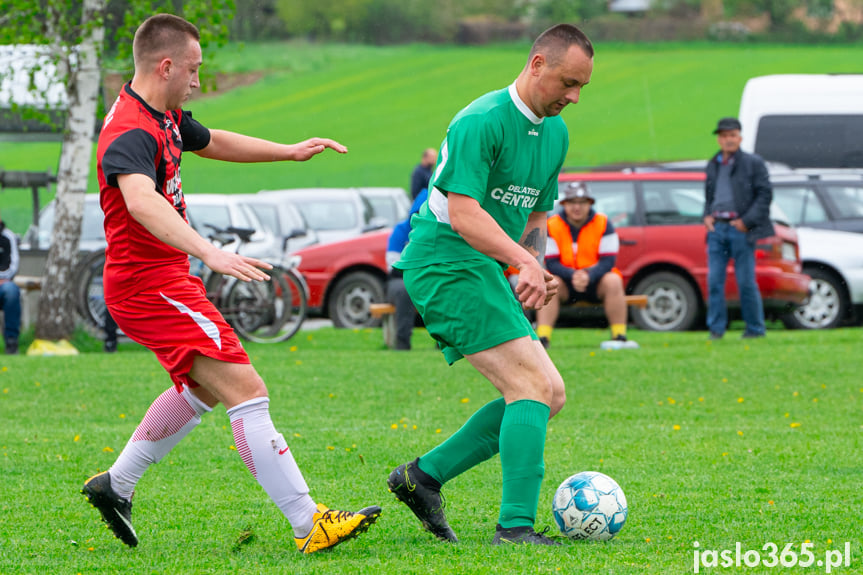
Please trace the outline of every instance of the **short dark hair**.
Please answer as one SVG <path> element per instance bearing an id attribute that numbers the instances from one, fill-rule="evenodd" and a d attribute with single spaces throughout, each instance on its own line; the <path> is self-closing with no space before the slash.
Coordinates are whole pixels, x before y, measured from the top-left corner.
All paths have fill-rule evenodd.
<path id="1" fill-rule="evenodd" d="M 133 55 L 136 65 L 156 56 L 161 55 L 175 55 L 186 47 L 190 38 L 200 42 L 200 34 L 197 27 L 180 17 L 170 14 L 163 13 L 152 16 L 143 22 L 136 31 L 133 42 Z"/>
<path id="2" fill-rule="evenodd" d="M 570 24 L 558 24 L 547 29 L 535 40 L 528 57 L 529 62 L 537 53 L 542 53 L 551 65 L 557 65 L 571 45 L 578 45 L 589 58 L 594 58 L 594 49 L 590 40 L 578 27 Z"/>

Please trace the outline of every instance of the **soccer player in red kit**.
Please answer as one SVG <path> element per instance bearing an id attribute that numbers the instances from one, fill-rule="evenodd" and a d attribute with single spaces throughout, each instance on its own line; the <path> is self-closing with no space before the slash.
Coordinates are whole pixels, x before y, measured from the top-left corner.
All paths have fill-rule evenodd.
<path id="1" fill-rule="evenodd" d="M 206 297 L 201 280 L 189 275 L 189 254 L 202 260 L 211 270 L 247 281 L 265 280 L 268 263 L 218 249 L 189 227 L 180 176 L 181 153 L 189 150 L 205 158 L 238 162 L 305 161 L 329 148 L 344 154 L 348 149 L 331 139 L 314 138 L 289 146 L 225 131 L 207 129 L 180 107 L 199 85 L 198 72 L 202 59 L 197 27 L 176 16 L 161 13 L 146 20 L 136 31 L 133 46 L 135 72 L 104 120 L 97 151 L 97 170 L 108 245 L 104 275 L 105 300 L 113 318 L 126 335 L 153 351 L 175 384 L 156 399 L 111 469 L 87 480 L 82 491 L 116 536 L 132 547 L 139 542 L 131 522 L 131 498 L 137 482 L 150 465 L 159 461 L 221 401 L 229 414 L 236 447 L 247 467 L 290 522 L 298 549 L 305 554 L 331 547 L 366 530 L 380 514 L 380 506 L 369 506 L 356 513 L 332 510 L 314 501 L 287 443 L 271 422 L 267 389 L 230 326 Z"/>

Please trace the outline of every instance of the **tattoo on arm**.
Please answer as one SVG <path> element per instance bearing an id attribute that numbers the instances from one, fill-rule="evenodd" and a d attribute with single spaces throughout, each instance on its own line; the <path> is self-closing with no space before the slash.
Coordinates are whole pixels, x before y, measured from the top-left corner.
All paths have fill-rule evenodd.
<path id="1" fill-rule="evenodd" d="M 545 269 L 545 258 L 547 231 L 544 227 L 536 227 L 526 230 L 519 243 L 523 247 L 536 258 L 541 266 Z"/>

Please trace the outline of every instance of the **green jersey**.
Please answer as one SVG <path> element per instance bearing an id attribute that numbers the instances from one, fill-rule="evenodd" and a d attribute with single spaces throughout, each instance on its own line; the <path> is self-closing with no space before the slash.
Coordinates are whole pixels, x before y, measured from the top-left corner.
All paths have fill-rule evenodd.
<path id="1" fill-rule="evenodd" d="M 447 194 L 451 192 L 465 195 L 475 199 L 514 241 L 520 241 L 531 212 L 551 210 L 558 193 L 557 178 L 568 149 L 568 131 L 560 116 L 538 118 L 519 97 L 514 84 L 507 88 L 488 93 L 474 101 L 455 116 L 448 128 L 429 187 L 429 198 L 411 220 L 412 228 L 408 243 L 395 267 L 402 269 L 411 269 L 438 263 L 461 261 L 488 257 L 473 248 L 452 229 L 449 218 Z"/>

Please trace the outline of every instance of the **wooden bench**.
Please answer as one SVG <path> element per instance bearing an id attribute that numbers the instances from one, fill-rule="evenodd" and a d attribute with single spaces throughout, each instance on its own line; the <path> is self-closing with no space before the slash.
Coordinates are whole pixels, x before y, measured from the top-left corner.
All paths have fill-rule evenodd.
<path id="1" fill-rule="evenodd" d="M 369 309 L 371 316 L 375 318 L 382 318 L 382 325 L 384 342 L 391 350 L 395 345 L 395 321 L 394 316 L 396 309 L 394 305 L 390 303 L 371 303 Z M 647 295 L 626 295 L 624 299 L 627 305 L 642 308 L 646 308 L 648 301 Z M 586 302 L 577 302 L 574 306 L 581 307 L 591 307 L 603 305 Z"/>
<path id="2" fill-rule="evenodd" d="M 375 318 L 382 318 L 382 326 L 384 343 L 392 350 L 395 346 L 396 330 L 395 323 L 395 319 L 394 315 L 396 310 L 395 305 L 388 303 L 371 303 L 369 309 L 371 316 Z"/>

